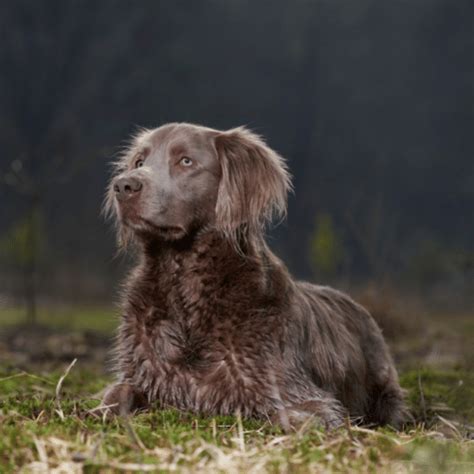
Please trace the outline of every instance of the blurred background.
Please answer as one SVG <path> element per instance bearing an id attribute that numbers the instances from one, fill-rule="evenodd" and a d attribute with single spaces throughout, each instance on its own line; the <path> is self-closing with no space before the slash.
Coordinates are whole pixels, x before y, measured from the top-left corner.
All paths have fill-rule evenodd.
<path id="1" fill-rule="evenodd" d="M 295 180 L 287 221 L 269 232 L 270 244 L 297 277 L 343 288 L 372 309 L 388 336 L 427 327 L 426 313 L 452 323 L 455 314 L 463 317 L 457 336 L 473 326 L 474 278 L 474 3 L 470 0 L 275 0 L 271 2 L 242 0 L 162 1 L 18 0 L 0 3 L 0 321 L 7 325 L 53 322 L 92 330 L 115 327 L 118 285 L 130 262 L 115 256 L 115 239 L 110 225 L 103 221 L 100 210 L 111 161 L 138 126 L 155 127 L 170 121 L 188 121 L 222 129 L 244 124 L 266 137 L 269 145 L 286 157 Z"/>

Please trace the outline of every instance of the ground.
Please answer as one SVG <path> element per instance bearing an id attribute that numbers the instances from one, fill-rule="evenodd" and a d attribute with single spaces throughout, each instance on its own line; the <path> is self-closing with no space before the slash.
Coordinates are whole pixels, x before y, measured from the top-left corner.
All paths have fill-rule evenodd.
<path id="1" fill-rule="evenodd" d="M 374 430 L 347 426 L 329 434 L 310 424 L 293 433 L 285 433 L 270 424 L 230 417 L 207 418 L 171 410 L 146 412 L 129 419 L 104 419 L 93 410 L 98 405 L 101 392 L 111 378 L 105 370 L 107 350 L 110 346 L 116 321 L 115 311 L 107 309 L 67 309 L 42 310 L 36 327 L 17 326 L 22 316 L 19 309 L 0 310 L 0 472 L 169 472 L 406 472 L 474 472 L 474 443 L 473 439 L 474 411 L 474 350 L 471 343 L 474 332 L 473 314 L 424 314 L 422 318 L 408 318 L 394 327 L 389 317 L 381 321 L 393 351 L 410 406 L 416 421 L 399 434 L 387 428 Z"/>

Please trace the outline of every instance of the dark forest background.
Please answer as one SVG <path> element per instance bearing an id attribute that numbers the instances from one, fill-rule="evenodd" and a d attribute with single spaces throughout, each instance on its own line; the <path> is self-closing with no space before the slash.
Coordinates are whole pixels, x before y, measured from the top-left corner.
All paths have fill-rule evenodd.
<path id="1" fill-rule="evenodd" d="M 9 304 L 29 303 L 31 312 L 38 302 L 110 302 L 115 298 L 117 283 L 127 261 L 116 257 L 113 231 L 99 214 L 111 160 L 137 126 L 154 127 L 169 121 L 189 121 L 224 129 L 244 124 L 266 137 L 269 144 L 287 158 L 294 177 L 294 194 L 290 197 L 288 220 L 269 232 L 270 243 L 296 276 L 347 287 L 378 285 L 397 289 L 435 302 L 455 305 L 472 303 L 474 272 L 474 2 L 470 0 L 333 0 L 251 1 L 243 0 L 163 1 L 18 0 L 0 3 L 0 299 Z"/>

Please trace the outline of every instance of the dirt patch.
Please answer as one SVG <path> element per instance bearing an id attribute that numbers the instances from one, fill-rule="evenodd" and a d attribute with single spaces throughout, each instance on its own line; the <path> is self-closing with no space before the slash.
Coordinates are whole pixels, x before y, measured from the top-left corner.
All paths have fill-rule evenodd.
<path id="1" fill-rule="evenodd" d="M 40 325 L 28 326 L 23 325 L 6 328 L 0 331 L 0 359 L 11 365 L 21 368 L 27 368 L 36 365 L 62 364 L 76 358 L 92 365 L 105 364 L 111 349 L 113 340 L 112 336 L 90 331 L 67 331 Z"/>

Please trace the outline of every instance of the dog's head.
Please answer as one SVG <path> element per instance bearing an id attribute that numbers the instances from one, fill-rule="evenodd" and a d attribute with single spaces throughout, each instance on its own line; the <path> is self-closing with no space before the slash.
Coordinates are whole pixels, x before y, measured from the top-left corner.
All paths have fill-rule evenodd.
<path id="1" fill-rule="evenodd" d="M 274 215 L 281 216 L 286 212 L 286 201 L 290 180 L 284 160 L 264 143 L 261 138 L 243 127 L 224 132 L 190 124 L 167 124 L 157 129 L 141 131 L 118 162 L 107 193 L 105 207 L 107 214 L 117 217 L 120 244 L 125 244 L 133 238 L 146 239 L 178 240 L 201 229 L 216 229 L 233 241 L 245 229 L 245 235 L 253 235 L 261 233 L 263 227 Z"/>

